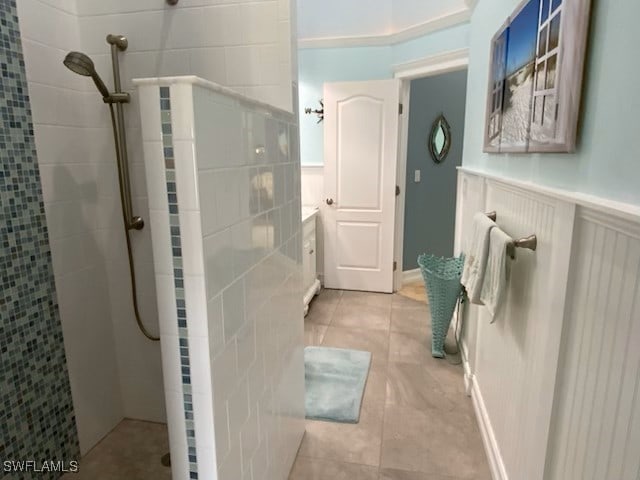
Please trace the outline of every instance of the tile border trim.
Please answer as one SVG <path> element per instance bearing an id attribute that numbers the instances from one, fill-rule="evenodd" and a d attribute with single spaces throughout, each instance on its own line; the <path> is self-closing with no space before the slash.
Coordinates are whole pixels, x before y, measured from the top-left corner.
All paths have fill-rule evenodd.
<path id="1" fill-rule="evenodd" d="M 190 480 L 198 480 L 198 475 L 195 430 L 193 407 L 193 395 L 191 381 L 191 371 L 187 315 L 184 284 L 184 272 L 182 250 L 182 243 L 176 182 L 176 173 L 171 120 L 172 116 L 170 93 L 170 86 L 159 86 L 159 92 L 161 131 L 164 164 L 165 169 L 170 235 L 173 269 L 173 279 L 176 302 L 176 318 L 178 325 L 178 335 L 184 414 L 186 430 L 188 470 Z"/>

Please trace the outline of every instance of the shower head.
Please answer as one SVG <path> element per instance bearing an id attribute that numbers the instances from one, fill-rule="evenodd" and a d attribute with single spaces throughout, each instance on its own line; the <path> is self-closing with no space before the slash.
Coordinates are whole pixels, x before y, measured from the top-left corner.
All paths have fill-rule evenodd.
<path id="1" fill-rule="evenodd" d="M 78 52 L 73 51 L 73 52 L 68 53 L 63 62 L 67 67 L 75 73 L 85 76 L 91 76 L 95 71 L 95 67 L 93 61 L 85 54 Z"/>
<path id="2" fill-rule="evenodd" d="M 93 61 L 86 54 L 79 52 L 73 51 L 67 54 L 63 62 L 65 66 L 75 73 L 84 76 L 90 76 L 93 80 L 96 86 L 104 98 L 110 97 L 109 91 L 95 69 Z"/>

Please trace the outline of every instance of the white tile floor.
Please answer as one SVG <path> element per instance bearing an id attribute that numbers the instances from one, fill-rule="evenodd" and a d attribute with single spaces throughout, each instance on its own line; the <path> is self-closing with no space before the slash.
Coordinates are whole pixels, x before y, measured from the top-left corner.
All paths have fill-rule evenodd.
<path id="1" fill-rule="evenodd" d="M 427 304 L 398 295 L 390 295 L 324 290 L 314 300 L 305 322 L 305 340 L 307 344 L 367 350 L 372 353 L 372 364 L 365 392 L 360 421 L 356 425 L 313 421 L 306 421 L 306 432 L 289 480 L 487 480 L 491 477 L 470 400 L 464 393 L 461 368 L 444 360 L 433 359 L 430 354 L 430 322 Z M 126 420 L 81 460 L 80 474 L 64 476 L 64 480 L 170 480 L 170 470 L 160 464 L 160 457 L 169 450 L 165 425 Z"/>
<path id="2" fill-rule="evenodd" d="M 309 315 L 305 318 L 305 340 L 307 344 L 367 350 L 373 353 L 372 367 L 365 392 L 360 423 L 355 425 L 310 421 L 306 422 L 306 434 L 289 480 L 482 480 L 491 478 L 482 443 L 470 400 L 464 393 L 461 367 L 431 357 L 430 350 L 431 337 L 429 312 L 426 304 L 403 296 L 329 290 L 324 290 L 312 303 Z"/>

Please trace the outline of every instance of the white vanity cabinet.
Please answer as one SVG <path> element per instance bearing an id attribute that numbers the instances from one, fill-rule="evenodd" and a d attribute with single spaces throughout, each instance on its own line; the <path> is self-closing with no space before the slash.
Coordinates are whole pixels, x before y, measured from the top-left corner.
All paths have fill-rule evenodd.
<path id="1" fill-rule="evenodd" d="M 304 308 L 304 316 L 308 314 L 310 300 L 320 291 L 320 282 L 317 277 L 316 260 L 316 217 L 318 212 L 318 208 L 302 207 L 303 238 L 302 252 L 303 274 Z"/>

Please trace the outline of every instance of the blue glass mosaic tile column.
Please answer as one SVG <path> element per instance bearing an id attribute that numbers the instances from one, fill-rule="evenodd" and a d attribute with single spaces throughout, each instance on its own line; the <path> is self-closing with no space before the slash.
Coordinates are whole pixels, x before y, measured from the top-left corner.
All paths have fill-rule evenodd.
<path id="1" fill-rule="evenodd" d="M 176 315 L 178 330 L 185 422 L 188 451 L 189 473 L 189 479 L 198 479 L 197 466 L 195 430 L 194 422 L 190 365 L 186 302 L 185 303 L 184 275 L 182 253 L 175 166 L 171 121 L 171 104 L 169 87 L 160 87 L 160 100 L 163 152 L 164 156 L 170 231 L 176 303 L 177 308 Z"/>
<path id="2" fill-rule="evenodd" d="M 48 235 L 33 133 L 33 129 L 15 0 L 1 0 L 0 6 L 0 294 L 0 478 L 20 478 L 57 479 L 62 474 L 55 472 L 13 474 L 2 471 L 5 461 L 33 460 L 38 463 L 55 460 L 68 462 L 79 457 L 79 448 L 55 289 Z"/>

